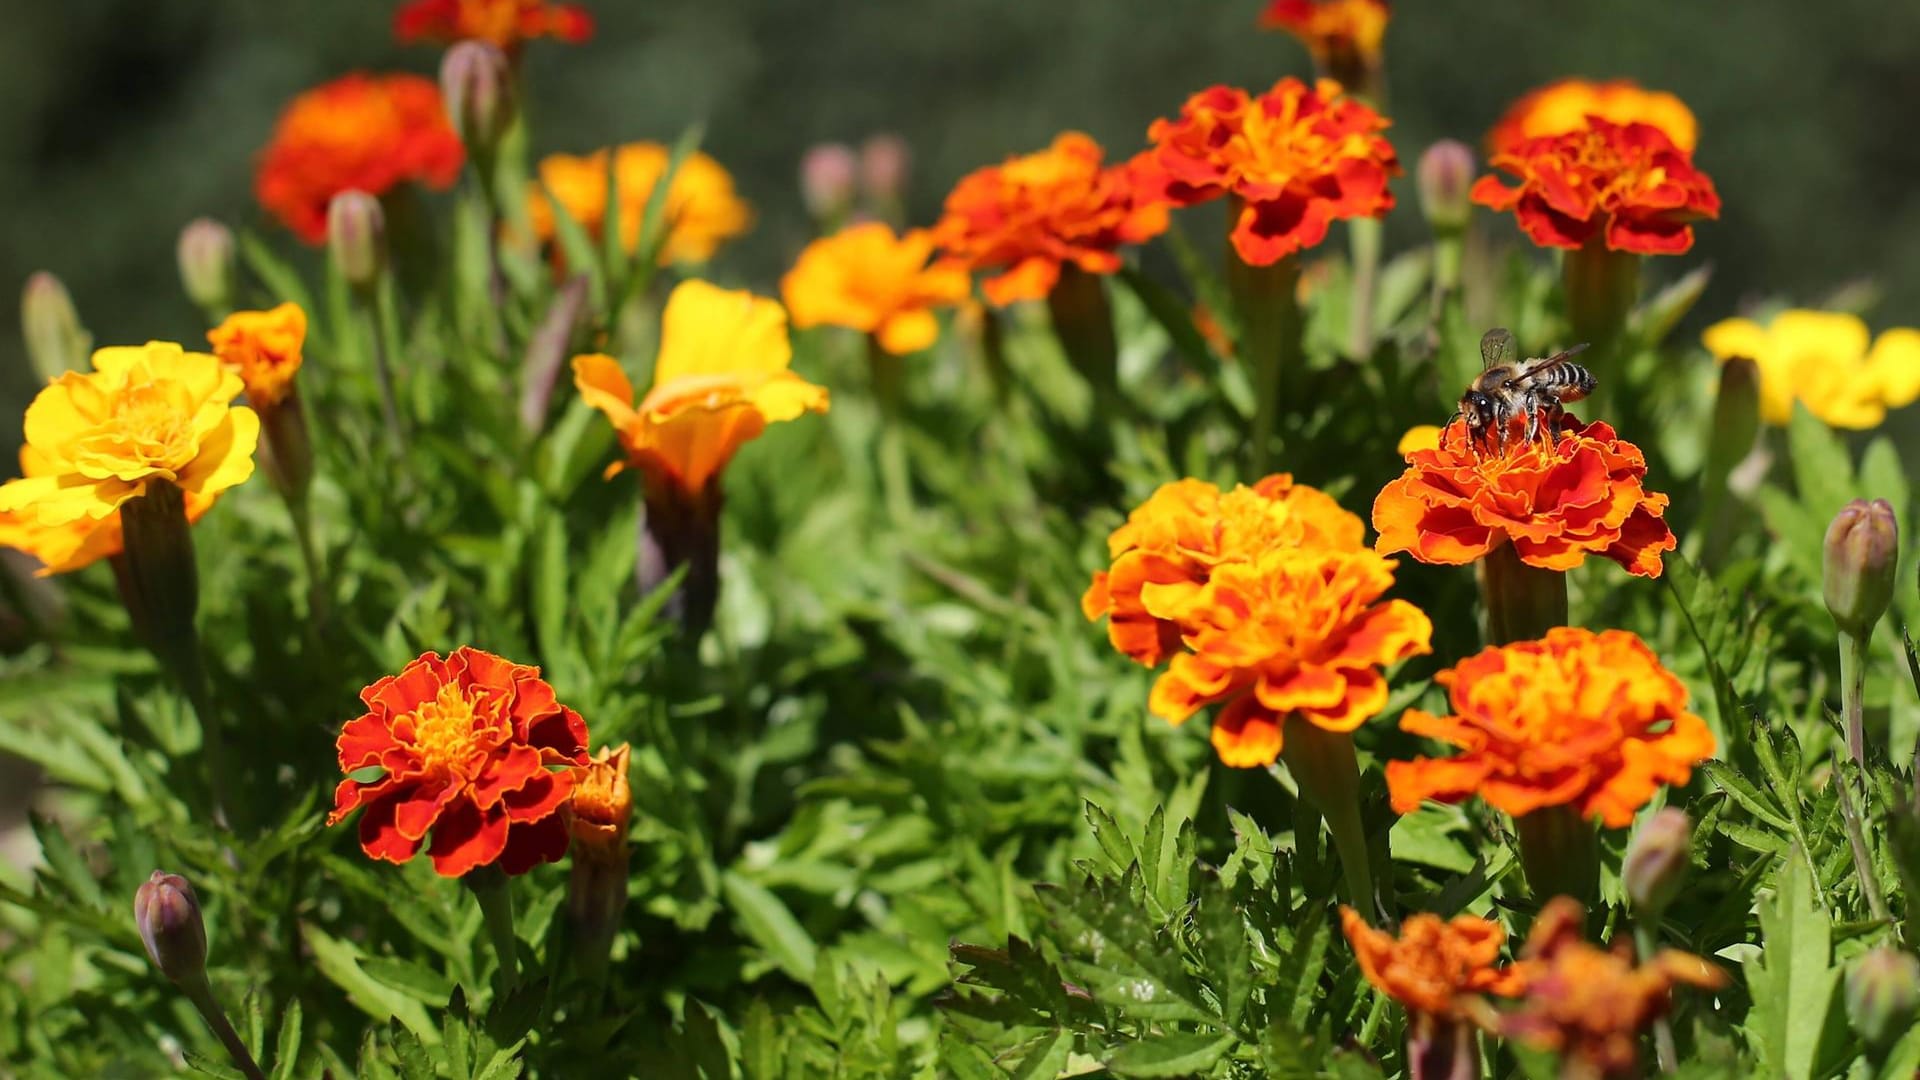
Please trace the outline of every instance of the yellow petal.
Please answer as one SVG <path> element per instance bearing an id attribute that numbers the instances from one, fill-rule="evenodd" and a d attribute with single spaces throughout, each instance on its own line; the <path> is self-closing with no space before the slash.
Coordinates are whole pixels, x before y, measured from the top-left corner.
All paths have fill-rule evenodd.
<path id="1" fill-rule="evenodd" d="M 1439 449 L 1442 431 L 1438 425 L 1418 425 L 1409 429 L 1401 438 L 1397 447 L 1397 452 L 1404 457 L 1417 451 Z"/>
<path id="2" fill-rule="evenodd" d="M 726 373 L 769 373 L 786 370 L 792 358 L 785 311 L 778 303 L 743 291 L 729 291 L 697 279 L 681 283 L 669 297 L 663 318 L 661 345 L 653 378 L 656 387 L 687 376 Z"/>
<path id="3" fill-rule="evenodd" d="M 199 455 L 182 472 L 177 482 L 184 491 L 211 497 L 248 479 L 254 471 L 253 456 L 259 437 L 259 417 L 250 407 L 238 406 L 229 410 L 225 418 L 201 443 Z"/>
<path id="4" fill-rule="evenodd" d="M 1877 382 L 1887 406 L 1897 408 L 1909 404 L 1920 397 L 1920 330 L 1909 328 L 1895 328 L 1884 331 L 1876 341 L 1867 357 L 1868 368 Z"/>
<path id="5" fill-rule="evenodd" d="M 1753 321 L 1742 318 L 1730 318 L 1710 326 L 1702 335 L 1703 344 L 1717 359 L 1724 360 L 1739 357 L 1759 359 L 1765 349 L 1767 338 L 1765 330 Z"/>
<path id="6" fill-rule="evenodd" d="M 938 321 L 929 311 L 923 309 L 903 312 L 888 319 L 879 327 L 877 334 L 881 347 L 891 355 L 902 356 L 928 349 L 937 341 L 939 332 Z"/>
<path id="7" fill-rule="evenodd" d="M 795 373 L 783 372 L 751 390 L 749 394 L 751 402 L 768 423 L 794 419 L 806 412 L 827 412 L 829 405 L 829 394 L 825 388 L 809 383 Z"/>

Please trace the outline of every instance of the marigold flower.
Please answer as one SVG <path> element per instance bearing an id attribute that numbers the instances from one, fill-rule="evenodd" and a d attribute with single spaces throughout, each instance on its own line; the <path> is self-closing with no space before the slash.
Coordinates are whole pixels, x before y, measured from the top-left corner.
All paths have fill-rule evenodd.
<path id="1" fill-rule="evenodd" d="M 57 527 L 82 522 L 96 524 L 113 515 L 126 501 L 146 493 L 150 482 L 168 481 L 188 495 L 210 498 L 250 477 L 260 421 L 252 409 L 228 404 L 241 391 L 242 382 L 211 355 L 184 352 L 178 344 L 152 341 L 144 346 L 101 348 L 92 355 L 93 372 L 68 372 L 38 393 L 25 414 L 27 475 L 0 486 L 0 513 L 26 513 L 39 526 Z"/>
<path id="2" fill-rule="evenodd" d="M 1430 451 L 1440 449 L 1442 438 L 1442 428 L 1436 425 L 1416 425 L 1405 432 L 1397 444 L 1396 452 L 1404 458 L 1418 451 Z"/>
<path id="3" fill-rule="evenodd" d="M 450 878 L 492 864 L 511 876 L 564 856 L 569 835 L 560 811 L 574 788 L 574 772 L 550 766 L 587 766 L 585 723 L 576 712 L 559 703 L 536 669 L 464 645 L 443 658 L 431 651 L 361 691 L 368 712 L 346 724 L 337 741 L 339 764 L 348 777 L 337 786 L 329 826 L 364 807 L 358 830 L 363 850 L 372 858 L 399 863 L 409 861 L 425 842 L 436 872 Z M 382 769 L 380 776 L 363 782 L 350 775 L 369 766 Z"/>
<path id="4" fill-rule="evenodd" d="M 1628 825 L 1661 784 L 1686 784 L 1693 766 L 1714 754 L 1715 740 L 1702 719 L 1687 711 L 1687 689 L 1637 636 L 1625 631 L 1558 627 L 1539 640 L 1488 648 L 1434 678 L 1449 690 L 1454 715 L 1439 717 L 1415 708 L 1403 715 L 1402 730 L 1449 743 L 1464 751 L 1453 757 L 1389 762 L 1385 771 L 1394 810 L 1405 815 L 1427 798 L 1456 803 L 1475 795 L 1516 817 L 1547 807 L 1567 806 L 1614 829 Z"/>
<path id="5" fill-rule="evenodd" d="M 1579 902 L 1563 896 L 1549 902 L 1534 923 L 1519 965 L 1526 971 L 1527 992 L 1520 1009 L 1503 1016 L 1500 1033 L 1579 1062 L 1601 1077 L 1637 1076 L 1639 1034 L 1671 1010 L 1673 988 L 1682 984 L 1712 991 L 1726 985 L 1725 972 L 1700 957 L 1666 948 L 1644 963 L 1636 965 L 1630 944 L 1621 940 L 1609 951 L 1584 941 L 1581 928 L 1585 918 Z"/>
<path id="6" fill-rule="evenodd" d="M 1111 274 L 1121 267 L 1118 248 L 1157 237 L 1168 225 L 1167 208 L 1145 188 L 1134 163 L 1103 165 L 1103 149 L 1086 134 L 1069 132 L 1059 135 L 1047 150 L 1010 158 L 1000 165 L 984 167 L 962 178 L 947 197 L 943 216 L 932 231 L 937 245 L 973 269 L 1002 271 L 982 283 L 987 298 L 995 305 L 1045 298 L 1058 280 L 1064 263 L 1093 274 Z"/>
<path id="7" fill-rule="evenodd" d="M 336 194 L 353 188 L 379 196 L 410 180 L 440 190 L 450 186 L 458 176 L 465 158 L 464 149 L 445 112 L 438 87 L 432 80 L 411 74 L 376 75 L 355 72 L 298 95 L 281 115 L 259 164 L 254 187 L 259 202 L 304 241 L 317 245 L 326 239 L 328 205 Z"/>
<path id="8" fill-rule="evenodd" d="M 649 483 L 698 494 L 717 476 L 741 445 L 758 436 L 768 424 L 828 410 L 828 391 L 790 371 L 791 349 L 784 310 L 774 301 L 692 280 L 675 287 L 666 305 L 652 388 L 636 407 L 633 385 L 616 359 L 595 353 L 573 359 L 575 383 L 587 403 L 603 412 L 618 432 L 627 460 L 608 467 L 608 477 L 629 466 L 642 470 Z"/>
<path id="9" fill-rule="evenodd" d="M 659 143 L 642 141 L 581 155 L 553 154 L 539 162 L 539 182 L 528 186 L 528 206 L 535 233 L 544 242 L 555 236 L 554 210 L 546 193 L 591 234 L 599 237 L 607 216 L 609 154 L 614 172 L 621 245 L 628 254 L 636 253 L 647 204 L 671 160 L 671 151 Z M 669 186 L 662 221 L 666 231 L 659 258 L 661 265 L 708 262 L 723 242 L 746 231 L 752 220 L 751 208 L 736 195 L 732 175 L 708 154 L 695 151 L 682 161 Z"/>
<path id="10" fill-rule="evenodd" d="M 1523 231 L 1538 246 L 1577 250 L 1591 242 L 1603 243 L 1608 250 L 1647 254 L 1682 254 L 1693 244 L 1692 220 L 1717 218 L 1721 203 L 1712 181 L 1662 129 L 1640 121 L 1620 125 L 1593 116 L 1584 128 L 1562 134 L 1527 139 L 1493 151 L 1489 166 L 1515 175 L 1517 183 L 1510 187 L 1495 176 L 1483 176 L 1470 192 L 1474 202 L 1497 211 L 1512 210 Z"/>
<path id="11" fill-rule="evenodd" d="M 632 811 L 628 774 L 630 747 L 624 743 L 617 748 L 603 747 L 587 765 L 575 771 L 573 790 L 564 812 L 568 831 L 576 848 L 575 857 L 603 861 L 624 857 L 627 847 L 627 833 Z"/>
<path id="12" fill-rule="evenodd" d="M 1515 437 L 1502 455 L 1480 455 L 1470 446 L 1465 424 L 1448 425 L 1436 449 L 1416 449 L 1406 454 L 1407 470 L 1379 492 L 1371 514 L 1379 551 L 1388 554 L 1405 551 L 1422 562 L 1461 566 L 1481 558 L 1503 543 L 1511 542 L 1523 563 L 1561 572 L 1580 565 L 1589 553 L 1608 557 L 1633 574 L 1656 578 L 1662 571 L 1662 554 L 1677 544 L 1663 517 L 1668 497 L 1644 490 L 1645 460 L 1638 446 L 1617 437 L 1610 425 L 1597 421 L 1583 426 L 1569 417 L 1553 441 L 1525 444 Z"/>
<path id="13" fill-rule="evenodd" d="M 567 43 L 583 43 L 592 37 L 595 27 L 591 14 L 578 5 L 550 3 L 546 0 L 410 0 L 395 13 L 394 32 L 401 43 L 424 41 L 448 44 L 470 39 L 483 40 L 509 52 L 529 40 L 548 37 Z"/>
<path id="14" fill-rule="evenodd" d="M 1920 398 L 1920 330 L 1902 327 L 1886 329 L 1874 340 L 1864 320 L 1850 313 L 1792 309 L 1780 312 L 1764 325 L 1745 318 L 1726 319 L 1706 329 L 1702 340 L 1709 351 L 1722 362 L 1740 357 L 1754 361 L 1760 373 L 1760 414 L 1770 424 L 1785 425 L 1791 418 L 1795 400 L 1801 402 L 1817 417 L 1836 428 L 1865 429 L 1879 426 L 1890 409 L 1902 407 Z"/>
<path id="15" fill-rule="evenodd" d="M 302 362 L 302 350 L 307 328 L 306 314 L 297 304 L 285 302 L 268 311 L 240 311 L 232 313 L 218 326 L 208 332 L 208 340 L 227 370 L 240 376 L 250 403 L 259 406 L 275 406 L 285 399 Z"/>
<path id="16" fill-rule="evenodd" d="M 1370 107 L 1343 94 L 1340 84 L 1322 78 L 1312 86 L 1288 76 L 1257 97 L 1235 88 L 1216 86 L 1189 97 L 1177 118 L 1154 120 L 1147 135 L 1154 146 L 1145 156 L 1155 185 L 1174 205 L 1189 206 L 1231 194 L 1239 203 L 1231 235 L 1235 250 L 1246 264 L 1264 266 L 1323 241 L 1333 220 L 1382 216 L 1395 205 L 1388 179 L 1402 172 L 1390 143 L 1380 134 L 1390 123 Z"/>
<path id="17" fill-rule="evenodd" d="M 1287 31 L 1307 47 L 1320 69 L 1329 71 L 1348 70 L 1358 64 L 1378 64 L 1390 12 L 1388 0 L 1271 0 L 1259 17 L 1260 27 Z"/>
<path id="18" fill-rule="evenodd" d="M 124 550 L 124 535 L 118 510 L 98 521 L 82 518 L 57 525 L 43 525 L 31 509 L 0 512 L 0 547 L 13 548 L 30 555 L 42 564 L 35 574 L 41 577 L 77 571 L 98 561 L 121 554 Z M 27 445 L 20 452 L 21 474 L 28 477 L 47 475 L 51 467 L 46 458 Z M 184 506 L 187 519 L 190 524 L 198 521 L 214 503 L 217 497 L 198 493 L 184 493 Z"/>
<path id="19" fill-rule="evenodd" d="M 1526 977 L 1520 968 L 1496 966 L 1507 935 L 1499 923 L 1465 914 L 1448 921 L 1429 913 L 1412 914 L 1402 924 L 1398 938 L 1383 930 L 1370 927 L 1356 909 L 1340 905 L 1341 926 L 1367 981 L 1410 1011 L 1457 1021 L 1476 1019 L 1483 1013 L 1481 995 L 1513 997 L 1525 990 Z"/>
<path id="20" fill-rule="evenodd" d="M 1096 572 L 1081 602 L 1087 619 L 1109 618 L 1108 635 L 1115 648 L 1144 666 L 1157 666 L 1177 650 L 1214 569 L 1227 562 L 1252 560 L 1267 550 L 1286 546 L 1358 550 L 1364 542 L 1364 523 L 1325 493 L 1313 487 L 1294 484 L 1290 474 L 1273 474 L 1250 488 L 1242 484 L 1225 493 L 1213 484 L 1189 478 L 1162 485 L 1109 536 L 1110 570 Z"/>
<path id="21" fill-rule="evenodd" d="M 1515 102 L 1489 132 L 1488 148 L 1496 153 L 1533 138 L 1562 135 L 1586 129 L 1592 116 L 1619 125 L 1642 122 L 1662 130 L 1679 150 L 1690 154 L 1696 149 L 1698 132 L 1695 115 L 1675 94 L 1646 90 L 1629 79 L 1598 81 L 1570 77 L 1530 91 Z"/>
<path id="22" fill-rule="evenodd" d="M 795 327 L 826 325 L 843 326 L 870 334 L 888 354 L 904 355 L 927 349 L 938 339 L 939 327 L 931 308 L 961 303 L 971 293 L 967 271 L 949 262 L 927 263 L 935 248 L 930 232 L 915 229 L 898 236 L 883 222 L 856 224 L 808 245 L 781 282 L 782 294 Z"/>

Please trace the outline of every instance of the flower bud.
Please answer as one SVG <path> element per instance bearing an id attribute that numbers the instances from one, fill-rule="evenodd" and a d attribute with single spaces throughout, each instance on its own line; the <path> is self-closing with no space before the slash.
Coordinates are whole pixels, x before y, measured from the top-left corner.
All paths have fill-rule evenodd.
<path id="1" fill-rule="evenodd" d="M 328 246 L 331 259 L 346 283 L 356 289 L 370 289 L 377 281 L 386 261 L 385 215 L 378 200 L 364 191 L 346 190 L 334 196 L 328 208 Z"/>
<path id="2" fill-rule="evenodd" d="M 1685 812 L 1675 807 L 1666 807 L 1648 818 L 1629 844 L 1622 871 L 1626 894 L 1637 913 L 1657 919 L 1678 893 L 1688 870 L 1692 823 Z"/>
<path id="3" fill-rule="evenodd" d="M 842 143 L 824 143 L 809 148 L 803 156 L 800 169 L 801 194 L 808 213 L 818 222 L 827 223 L 835 222 L 846 214 L 852 202 L 858 165 L 854 151 Z"/>
<path id="4" fill-rule="evenodd" d="M 567 903 L 568 917 L 575 931 L 574 949 L 584 971 L 603 971 L 628 898 L 630 852 L 628 838 L 632 809 L 628 775 L 630 748 L 624 744 L 616 748 L 603 748 L 587 766 L 576 770 L 572 795 L 562 811 L 571 842 L 571 864 Z"/>
<path id="5" fill-rule="evenodd" d="M 190 883 L 184 877 L 155 870 L 147 881 L 137 889 L 134 906 L 137 927 L 151 961 L 173 983 L 184 986 L 204 977 L 208 945 L 200 908 Z"/>
<path id="6" fill-rule="evenodd" d="M 1897 525 L 1892 507 L 1884 498 L 1869 502 L 1857 499 L 1841 509 L 1827 531 L 1824 546 L 1824 593 L 1827 606 L 1840 630 L 1857 637 L 1866 638 L 1887 609 L 1895 580 L 1898 546 Z"/>
<path id="7" fill-rule="evenodd" d="M 1474 179 L 1475 162 L 1472 150 L 1460 141 L 1448 139 L 1433 143 L 1421 156 L 1417 165 L 1418 191 L 1422 208 L 1431 227 L 1437 231 L 1457 231 L 1466 227 L 1471 211 L 1469 192 Z"/>
<path id="8" fill-rule="evenodd" d="M 235 273 L 235 239 L 230 229 L 218 221 L 203 217 L 190 222 L 181 232 L 177 245 L 178 268 L 185 293 L 195 305 L 213 317 L 223 317 L 233 305 Z"/>
<path id="9" fill-rule="evenodd" d="M 1905 1034 L 1910 1028 L 1920 1007 L 1920 963 L 1911 955 L 1896 948 L 1883 945 L 1861 956 L 1847 973 L 1845 984 L 1846 1012 L 1854 1028 L 1869 1045 L 1876 1048 L 1885 1048 Z"/>
<path id="10" fill-rule="evenodd" d="M 861 147 L 859 161 L 860 183 L 866 197 L 872 203 L 882 207 L 897 205 L 903 197 L 911 164 L 911 151 L 905 139 L 897 134 L 883 133 L 868 138 Z"/>
<path id="11" fill-rule="evenodd" d="M 91 338 L 82 325 L 67 289 L 54 274 L 42 271 L 34 273 L 28 280 L 22 294 L 22 326 L 29 358 L 37 374 L 49 382 L 67 371 L 85 371 L 89 369 Z"/>
<path id="12" fill-rule="evenodd" d="M 463 143 L 476 154 L 490 153 L 511 123 L 514 109 L 508 60 L 500 49 L 484 41 L 470 40 L 455 44 L 444 55 L 440 71 L 440 83 L 446 111 Z"/>

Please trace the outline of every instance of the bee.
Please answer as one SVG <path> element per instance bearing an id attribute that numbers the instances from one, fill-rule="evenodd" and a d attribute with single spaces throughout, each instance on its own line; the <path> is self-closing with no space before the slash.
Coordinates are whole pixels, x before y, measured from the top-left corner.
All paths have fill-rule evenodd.
<path id="1" fill-rule="evenodd" d="M 1583 399 L 1594 390 L 1597 381 L 1588 369 L 1569 361 L 1588 346 L 1583 343 L 1548 357 L 1514 360 L 1515 340 L 1509 329 L 1495 328 L 1483 335 L 1480 346 L 1484 369 L 1462 396 L 1453 419 L 1464 422 L 1476 454 L 1490 443 L 1496 452 L 1504 453 L 1513 420 L 1525 418 L 1524 438 L 1529 442 L 1556 432 L 1566 404 Z"/>

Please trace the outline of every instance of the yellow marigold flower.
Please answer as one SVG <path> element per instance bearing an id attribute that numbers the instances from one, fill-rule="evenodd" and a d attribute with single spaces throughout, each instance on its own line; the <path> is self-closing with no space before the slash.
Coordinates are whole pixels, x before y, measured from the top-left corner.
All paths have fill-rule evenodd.
<path id="1" fill-rule="evenodd" d="M 189 496 L 212 497 L 250 477 L 260 424 L 252 409 L 230 405 L 243 383 L 212 355 L 186 352 L 176 343 L 152 342 L 142 346 L 104 348 L 94 352 L 92 373 L 69 372 L 43 389 L 26 410 L 24 425 L 27 444 L 36 464 L 31 474 L 0 486 L 0 513 L 26 513 L 41 527 L 105 521 L 125 502 L 146 493 L 151 481 L 169 481 Z"/>
<path id="2" fill-rule="evenodd" d="M 1850 313 L 1792 309 L 1780 312 L 1766 326 L 1745 318 L 1727 319 L 1706 329 L 1703 344 L 1721 361 L 1739 357 L 1753 359 L 1760 373 L 1760 414 L 1769 423 L 1784 424 L 1790 420 L 1796 399 L 1817 417 L 1836 428 L 1865 429 L 1882 424 L 1889 409 L 1905 406 L 1920 396 L 1920 330 L 1902 327 L 1885 330 L 1873 341 L 1865 321 Z"/>
<path id="3" fill-rule="evenodd" d="M 268 311 L 238 311 L 231 314 L 218 326 L 208 332 L 208 340 L 226 368 L 241 378 L 250 404 L 263 407 L 276 405 L 285 399 L 302 362 L 302 349 L 307 329 L 307 315 L 297 304 L 286 302 Z"/>
<path id="4" fill-rule="evenodd" d="M 81 519 L 54 526 L 42 525 L 30 509 L 0 513 L 0 547 L 17 549 L 33 557 L 42 564 L 36 575 L 41 577 L 76 571 L 103 559 L 119 555 L 124 549 L 124 537 L 118 511 L 99 522 Z M 49 467 L 44 457 L 28 446 L 20 451 L 22 476 L 46 475 Z M 215 503 L 215 497 L 189 493 L 185 498 L 185 510 L 189 523 L 196 521 Z"/>
<path id="5" fill-rule="evenodd" d="M 534 230 L 543 242 L 555 235 L 554 213 L 541 184 L 573 218 L 598 237 L 607 215 L 608 154 L 612 154 L 622 248 L 630 254 L 637 250 L 645 207 L 671 159 L 668 147 L 644 140 L 579 156 L 556 153 L 545 158 L 539 164 L 539 183 L 529 185 L 528 205 Z M 736 195 L 732 177 L 725 168 L 705 153 L 693 152 L 681 164 L 670 185 L 663 220 L 668 231 L 660 253 L 660 264 L 701 263 L 710 260 L 722 242 L 746 231 L 752 220 L 751 208 Z"/>
<path id="6" fill-rule="evenodd" d="M 728 291 L 695 279 L 676 286 L 666 305 L 652 388 L 636 406 L 633 385 L 616 359 L 596 353 L 573 358 L 574 380 L 586 402 L 604 413 L 617 430 L 628 460 L 608 468 L 609 477 L 628 465 L 643 471 L 650 487 L 660 484 L 697 495 L 716 477 L 740 446 L 761 434 L 767 424 L 828 410 L 828 391 L 790 371 L 791 350 L 785 313 L 778 303 L 741 291 Z"/>
<path id="7" fill-rule="evenodd" d="M 868 333 L 891 355 L 905 355 L 927 349 L 937 340 L 939 328 L 930 308 L 957 304 L 970 294 L 970 279 L 966 268 L 946 260 L 927 265 L 935 247 L 930 232 L 916 229 L 899 236 L 886 223 L 871 222 L 854 225 L 808 244 L 781 283 L 783 297 L 796 327 L 842 326 Z"/>

